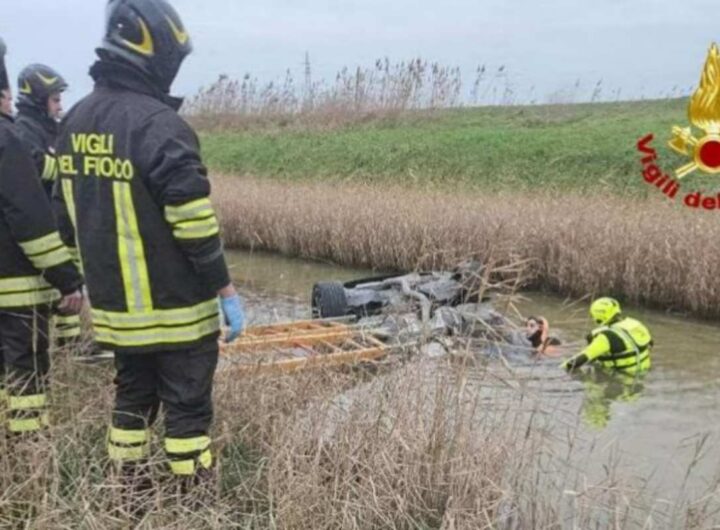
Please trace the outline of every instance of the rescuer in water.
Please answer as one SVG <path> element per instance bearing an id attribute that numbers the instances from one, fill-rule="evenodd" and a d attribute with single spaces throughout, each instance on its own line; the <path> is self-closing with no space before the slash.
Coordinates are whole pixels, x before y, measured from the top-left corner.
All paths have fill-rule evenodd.
<path id="1" fill-rule="evenodd" d="M 569 372 L 574 372 L 587 363 L 595 363 L 606 371 L 630 376 L 637 376 L 647 373 L 651 366 L 651 351 L 653 344 L 651 333 L 645 325 L 637 320 L 623 315 L 618 301 L 612 298 L 605 297 L 592 302 L 590 309 L 590 315 L 597 327 L 587 336 L 589 345 L 581 352 L 560 365 Z"/>
<path id="2" fill-rule="evenodd" d="M 231 282 L 222 247 L 219 225 L 210 197 L 210 185 L 195 132 L 178 114 L 181 101 L 169 95 L 171 85 L 192 48 L 191 40 L 176 10 L 165 0 L 109 0 L 104 39 L 97 53 L 99 59 L 90 70 L 96 88 L 67 114 L 58 138 L 59 180 L 55 188 L 55 198 L 64 238 L 68 245 L 78 245 L 86 277 L 96 342 L 103 348 L 115 352 L 116 400 L 108 440 L 108 453 L 121 472 L 125 492 L 133 500 L 153 487 L 147 471 L 151 454 L 151 429 L 162 405 L 165 420 L 164 447 L 171 473 L 178 477 L 177 485 L 185 492 L 201 483 L 215 484 L 210 429 L 213 417 L 212 389 L 219 354 L 220 308 L 230 329 L 227 341 L 239 336 L 244 326 L 244 306 Z"/>
<path id="3" fill-rule="evenodd" d="M 32 155 L 37 171 L 48 197 L 51 198 L 58 170 L 55 152 L 55 143 L 57 139 L 59 123 L 62 112 L 62 93 L 68 89 L 68 84 L 62 76 L 50 67 L 40 64 L 34 64 L 22 69 L 18 79 L 18 89 L 16 125 L 19 135 Z M 65 346 L 76 347 L 81 337 L 81 321 L 79 315 L 65 315 L 55 314 L 53 318 L 57 343 L 61 347 Z M 74 256 L 74 261 L 79 264 L 78 256 Z"/>

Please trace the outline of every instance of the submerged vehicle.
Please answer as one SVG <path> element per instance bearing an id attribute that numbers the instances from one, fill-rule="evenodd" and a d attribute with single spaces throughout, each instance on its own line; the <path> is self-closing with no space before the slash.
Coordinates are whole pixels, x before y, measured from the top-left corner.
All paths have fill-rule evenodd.
<path id="1" fill-rule="evenodd" d="M 477 303 L 490 299 L 482 296 L 480 287 L 482 283 L 482 266 L 474 262 L 461 265 L 453 271 L 441 272 L 420 272 L 402 275 L 387 275 L 346 282 L 320 282 L 313 287 L 311 302 L 314 318 L 337 318 L 349 316 L 364 318 L 378 315 L 391 310 L 410 312 L 418 309 L 426 322 L 438 307 L 455 307 L 465 304 Z"/>

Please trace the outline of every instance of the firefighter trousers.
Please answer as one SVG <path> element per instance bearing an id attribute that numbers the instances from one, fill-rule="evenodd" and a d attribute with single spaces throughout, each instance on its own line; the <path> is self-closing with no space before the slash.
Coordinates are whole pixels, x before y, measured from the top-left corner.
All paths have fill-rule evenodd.
<path id="1" fill-rule="evenodd" d="M 164 446 L 173 474 L 184 476 L 194 475 L 199 469 L 210 469 L 213 459 L 210 447 L 209 431 L 213 416 L 212 393 L 214 375 L 218 362 L 219 350 L 217 342 L 213 341 L 193 350 L 183 351 L 172 351 L 144 354 L 130 354 L 116 353 L 116 400 L 109 440 L 108 452 L 111 459 L 124 465 L 143 460 L 149 456 L 151 437 L 149 429 L 155 421 L 161 406 L 165 415 L 165 435 Z"/>
<path id="2" fill-rule="evenodd" d="M 50 311 L 49 307 L 41 306 L 20 311 L 0 312 L 0 411 L 2 411 L 2 421 L 11 435 L 17 435 L 38 432 L 49 424 L 48 412 L 47 381 L 50 364 L 48 351 L 49 345 L 48 339 Z"/>
<path id="3" fill-rule="evenodd" d="M 75 347 L 80 343 L 82 331 L 81 324 L 81 319 L 79 315 L 66 316 L 57 314 L 53 316 L 54 332 L 58 347 Z M 76 354 L 79 352 L 75 351 L 72 353 Z"/>

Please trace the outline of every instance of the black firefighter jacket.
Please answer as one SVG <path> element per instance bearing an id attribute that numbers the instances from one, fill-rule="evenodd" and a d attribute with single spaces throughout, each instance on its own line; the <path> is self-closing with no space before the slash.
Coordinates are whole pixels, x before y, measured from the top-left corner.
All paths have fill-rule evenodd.
<path id="1" fill-rule="evenodd" d="M 94 91 L 71 110 L 62 125 L 57 144 L 59 176 L 55 191 L 56 211 L 65 243 L 78 246 L 92 307 L 92 319 L 97 343 L 119 353 L 140 353 L 194 348 L 207 341 L 216 341 L 221 327 L 216 292 L 230 282 L 219 234 L 218 222 L 209 199 L 210 185 L 200 158 L 197 136 L 170 104 L 175 100 L 155 91 L 151 83 L 138 71 L 121 63 L 98 62 L 90 71 L 97 83 Z"/>
<path id="2" fill-rule="evenodd" d="M 50 203 L 43 191 L 30 155 L 18 136 L 11 118 L 0 114 L 0 311 L 11 311 L 31 308 L 57 301 L 61 294 L 70 294 L 82 286 L 82 278 L 72 263 L 70 253 L 61 240 L 54 221 Z"/>
<path id="3" fill-rule="evenodd" d="M 58 125 L 53 119 L 33 106 L 25 103 L 19 103 L 17 116 L 15 121 L 19 135 L 29 150 L 36 165 L 37 173 L 41 178 L 43 186 L 49 198 L 52 196 L 53 185 L 57 175 L 57 166 L 54 147 L 58 131 Z"/>

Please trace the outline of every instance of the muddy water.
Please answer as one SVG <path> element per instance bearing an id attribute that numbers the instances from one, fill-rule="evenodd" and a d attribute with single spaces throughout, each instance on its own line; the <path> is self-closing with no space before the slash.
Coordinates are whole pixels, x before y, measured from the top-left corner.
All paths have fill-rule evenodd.
<path id="1" fill-rule="evenodd" d="M 626 308 L 626 312 L 644 321 L 652 330 L 657 344 L 653 352 L 653 369 L 640 388 L 591 381 L 573 380 L 558 369 L 559 360 L 533 361 L 514 356 L 512 369 L 526 385 L 548 402 L 550 409 L 564 411 L 563 422 L 574 417 L 577 421 L 573 428 L 580 431 L 583 445 L 576 456 L 590 477 L 601 477 L 606 463 L 614 457 L 623 474 L 650 478 L 648 487 L 661 496 L 672 500 L 681 489 L 700 492 L 720 468 L 720 340 L 720 326 L 642 309 Z M 341 268 L 332 265 L 286 258 L 271 254 L 234 252 L 229 255 L 234 274 L 249 299 L 251 323 L 308 317 L 308 300 L 313 283 L 326 280 L 347 280 L 373 275 L 367 271 Z M 569 353 L 580 347 L 591 324 L 586 316 L 587 302 L 571 303 L 555 297 L 527 292 L 516 306 L 520 316 L 542 315 L 551 322 L 552 333 L 569 345 Z M 686 486 L 683 482 L 698 442 L 705 433 L 710 435 L 704 450 L 704 458 L 693 468 Z"/>

